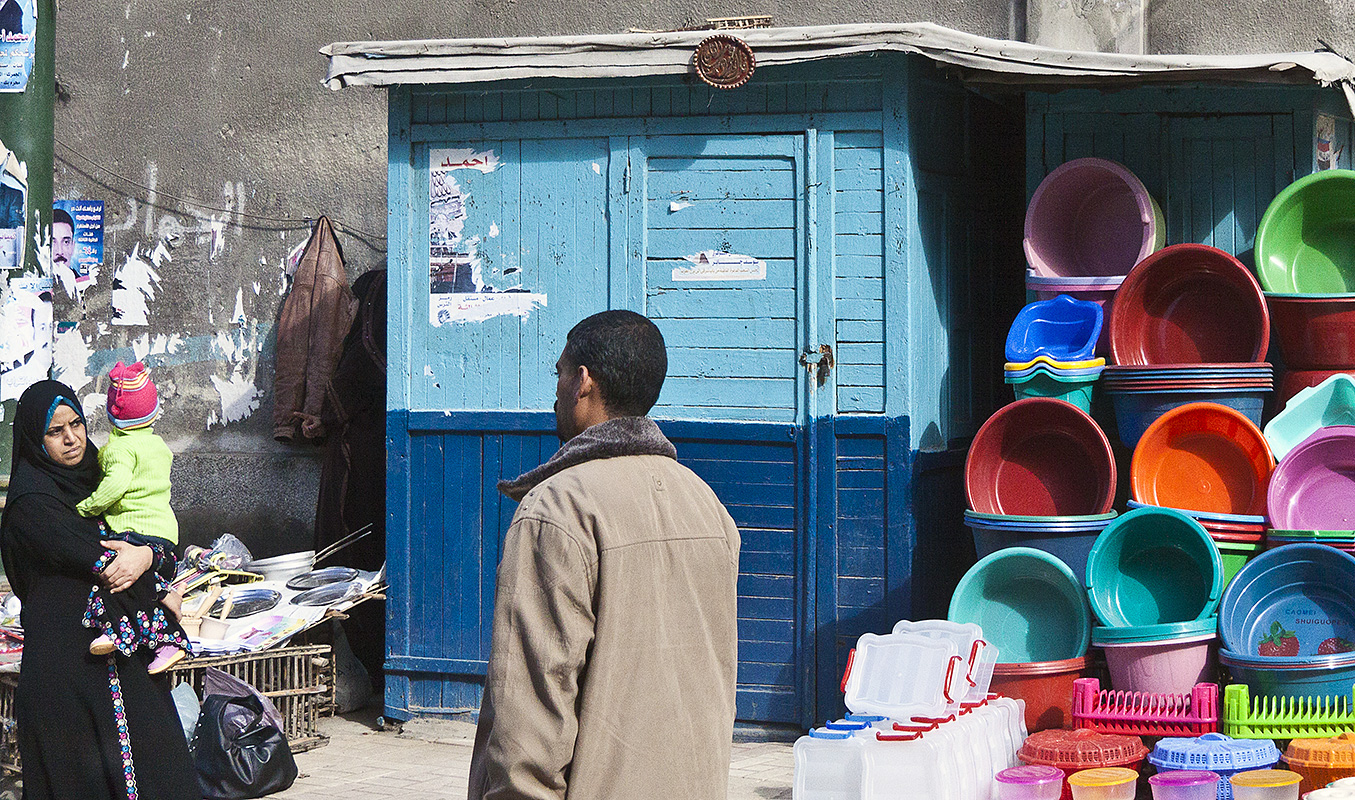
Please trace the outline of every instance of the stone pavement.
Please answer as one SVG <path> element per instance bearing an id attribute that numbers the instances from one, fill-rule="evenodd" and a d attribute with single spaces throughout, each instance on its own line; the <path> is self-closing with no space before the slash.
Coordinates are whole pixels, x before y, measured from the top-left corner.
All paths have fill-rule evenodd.
<path id="1" fill-rule="evenodd" d="M 271 796 L 283 800 L 377 800 L 413 798 L 435 800 L 464 800 L 474 732 L 472 723 L 446 720 L 411 720 L 399 732 L 377 730 L 374 710 L 321 720 L 320 728 L 331 739 L 327 745 L 296 755 L 300 775 L 291 789 Z M 735 742 L 733 748 L 728 797 L 732 800 L 790 800 L 793 769 L 792 746 L 788 742 Z"/>

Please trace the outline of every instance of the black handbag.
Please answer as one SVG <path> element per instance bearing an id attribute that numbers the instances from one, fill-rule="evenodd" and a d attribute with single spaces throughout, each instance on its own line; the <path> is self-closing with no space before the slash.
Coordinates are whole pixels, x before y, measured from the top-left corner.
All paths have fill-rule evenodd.
<path id="1" fill-rule="evenodd" d="M 263 706 L 258 697 L 211 694 L 205 698 L 193 740 L 192 756 L 204 797 L 210 800 L 242 800 L 261 797 L 288 789 L 297 777 L 298 770 L 286 738 L 281 730 L 265 718 Z"/>

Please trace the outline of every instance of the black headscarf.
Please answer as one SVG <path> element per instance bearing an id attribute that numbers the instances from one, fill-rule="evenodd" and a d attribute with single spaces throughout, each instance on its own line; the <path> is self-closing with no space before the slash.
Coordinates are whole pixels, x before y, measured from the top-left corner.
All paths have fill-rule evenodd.
<path id="1" fill-rule="evenodd" d="M 20 397 L 13 425 L 13 451 L 6 507 L 12 507 L 15 500 L 27 494 L 48 495 L 73 509 L 76 504 L 90 495 L 100 482 L 100 471 L 97 460 L 97 449 L 92 442 L 87 442 L 84 457 L 78 465 L 71 467 L 60 465 L 48 455 L 44 446 L 44 437 L 54 411 L 60 405 L 68 405 L 85 422 L 79 399 L 71 388 L 58 381 L 44 380 L 29 387 Z"/>

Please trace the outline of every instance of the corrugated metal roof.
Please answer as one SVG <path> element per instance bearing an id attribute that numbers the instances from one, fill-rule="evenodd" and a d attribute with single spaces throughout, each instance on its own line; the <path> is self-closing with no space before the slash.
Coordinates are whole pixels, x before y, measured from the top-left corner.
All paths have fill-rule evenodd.
<path id="1" fill-rule="evenodd" d="M 736 35 L 752 47 L 759 67 L 878 52 L 911 52 L 957 68 L 967 80 L 1028 86 L 1102 85 L 1210 81 L 1274 83 L 1349 83 L 1355 80 L 1355 63 L 1331 52 L 1236 55 L 1128 55 L 1062 50 L 977 36 L 929 23 L 863 24 L 722 31 Z M 694 49 L 712 31 L 687 31 L 665 33 L 333 43 L 319 51 L 331 59 L 326 84 L 334 89 L 355 85 L 454 84 L 543 78 L 615 78 L 690 72 Z"/>

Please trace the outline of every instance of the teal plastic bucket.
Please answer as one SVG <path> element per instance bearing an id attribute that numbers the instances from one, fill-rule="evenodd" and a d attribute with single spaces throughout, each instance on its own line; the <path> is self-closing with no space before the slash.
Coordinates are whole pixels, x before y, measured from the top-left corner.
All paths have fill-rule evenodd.
<path id="1" fill-rule="evenodd" d="M 952 597 L 948 615 L 949 621 L 980 624 L 987 641 L 997 647 L 999 664 L 1057 661 L 1084 656 L 1090 643 L 1091 619 L 1085 592 L 1070 568 L 1057 557 L 1033 548 L 1013 547 L 997 551 L 980 560 L 961 579 Z"/>
<path id="2" fill-rule="evenodd" d="M 1201 620 L 1215 614 L 1224 586 L 1224 570 L 1219 551 L 1205 529 L 1188 515 L 1167 508 L 1143 507 L 1120 516 L 1101 533 L 1089 554 L 1086 575 L 1089 600 L 1094 613 L 1108 627 L 1134 627 Z"/>

